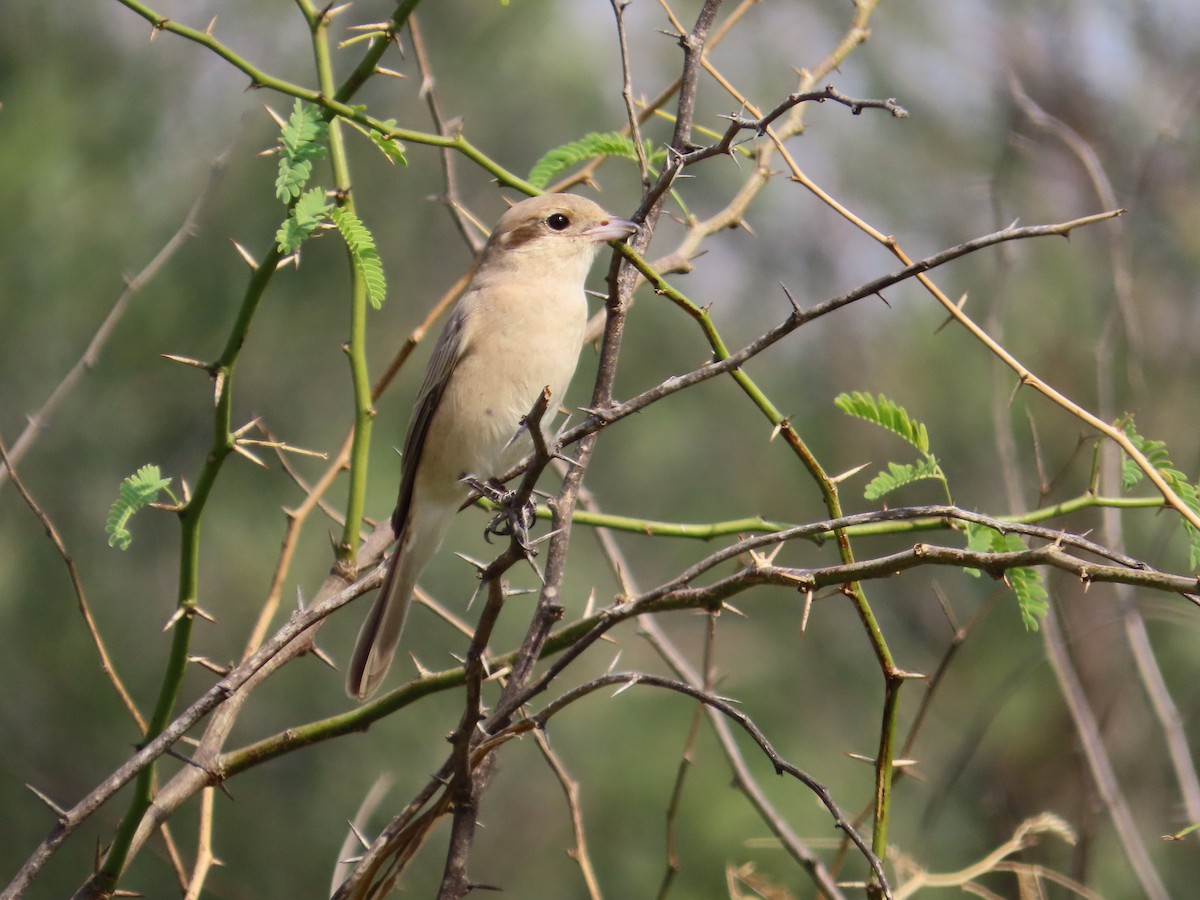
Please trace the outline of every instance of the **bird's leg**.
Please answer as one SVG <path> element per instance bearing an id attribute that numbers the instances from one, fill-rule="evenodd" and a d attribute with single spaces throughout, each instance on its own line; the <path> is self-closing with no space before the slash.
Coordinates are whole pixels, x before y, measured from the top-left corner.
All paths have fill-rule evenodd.
<path id="1" fill-rule="evenodd" d="M 462 481 L 502 509 L 485 525 L 484 536 L 489 543 L 492 535 L 503 537 L 515 536 L 519 545 L 528 556 L 536 556 L 536 550 L 529 541 L 528 533 L 536 518 L 536 502 L 530 497 L 526 497 L 523 503 L 516 503 L 518 491 L 508 490 L 494 480 L 482 481 L 472 476 L 467 476 Z"/>

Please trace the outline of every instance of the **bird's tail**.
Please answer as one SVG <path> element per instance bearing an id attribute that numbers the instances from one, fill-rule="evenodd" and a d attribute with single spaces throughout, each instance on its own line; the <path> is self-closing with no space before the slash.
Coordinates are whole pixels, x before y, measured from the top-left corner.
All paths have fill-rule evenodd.
<path id="1" fill-rule="evenodd" d="M 405 527 L 389 563 L 387 573 L 372 607 L 360 630 L 348 672 L 347 692 L 352 697 L 363 701 L 377 691 L 393 661 L 420 573 L 440 545 L 445 528 Z"/>

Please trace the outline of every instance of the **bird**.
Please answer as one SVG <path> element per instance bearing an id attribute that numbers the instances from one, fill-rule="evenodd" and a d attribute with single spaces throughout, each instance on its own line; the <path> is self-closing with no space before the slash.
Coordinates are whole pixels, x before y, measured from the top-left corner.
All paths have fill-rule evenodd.
<path id="1" fill-rule="evenodd" d="M 470 490 L 464 477 L 480 482 L 499 475 L 526 454 L 533 443 L 522 422 L 546 388 L 550 393 L 549 410 L 556 410 L 575 371 L 588 317 L 584 283 L 599 249 L 606 242 L 623 240 L 641 229 L 634 221 L 611 215 L 593 201 L 576 195 L 559 193 L 536 196 L 514 204 L 499 219 L 482 252 L 477 267 L 437 341 L 416 398 L 402 450 L 399 497 L 390 523 L 396 542 L 381 588 L 360 630 L 348 672 L 346 688 L 351 697 L 364 701 L 378 690 L 395 655 L 418 578 L 439 547 L 454 516 L 466 501 Z"/>

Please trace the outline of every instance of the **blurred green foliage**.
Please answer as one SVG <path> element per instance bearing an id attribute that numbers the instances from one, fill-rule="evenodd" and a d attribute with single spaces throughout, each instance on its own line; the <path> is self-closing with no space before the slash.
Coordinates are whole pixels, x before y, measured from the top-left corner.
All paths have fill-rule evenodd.
<path id="1" fill-rule="evenodd" d="M 140 707 L 149 708 L 161 676 L 177 576 L 177 523 L 167 511 L 140 511 L 128 553 L 109 548 L 104 522 L 123 478 L 151 459 L 174 484 L 194 478 L 208 449 L 213 385 L 202 371 L 162 360 L 164 352 L 206 361 L 221 352 L 248 275 L 231 240 L 261 259 L 283 219 L 275 194 L 277 129 L 260 105 L 288 114 L 291 98 L 246 89 L 246 79 L 208 51 L 149 26 L 117 3 L 55 4 L 10 0 L 0 17 L 0 277 L 0 435 L 10 445 L 80 355 L 122 289 L 177 229 L 219 155 L 228 154 L 194 235 L 135 298 L 107 345 L 16 467 L 78 564 L 100 631 Z M 1113 419 L 1130 410 L 1193 484 L 1199 468 L 1200 130 L 1194 54 L 1200 11 L 1194 2 L 890 0 L 872 18 L 871 35 L 832 79 L 845 94 L 899 98 L 909 120 L 816 106 L 791 151 L 808 174 L 841 202 L 920 255 L 1008 224 L 1067 220 L 1105 207 L 1079 155 L 1019 108 L 1009 80 L 1084 139 L 1128 216 L 1057 240 L 1004 245 L 957 261 L 934 278 L 1032 370 L 1081 404 Z M 867 591 L 900 666 L 932 674 L 960 624 L 972 623 L 912 751 L 919 776 L 898 783 L 891 840 L 931 869 L 960 869 L 1004 841 L 1021 820 L 1049 809 L 1081 833 L 1074 849 L 1048 839 L 1029 857 L 1117 898 L 1138 890 L 1102 811 L 1038 636 L 1026 632 L 1004 586 L 946 569 L 869 584 Z M 807 326 L 746 366 L 832 473 L 873 466 L 841 487 L 848 512 L 875 508 L 861 496 L 868 478 L 896 457 L 896 438 L 837 413 L 832 400 L 845 390 L 884 392 L 936 435 L 933 448 L 958 505 L 1002 515 L 1079 495 L 1090 486 L 1093 434 L 1015 382 L 911 281 Z M 0 485 L 0 724 L 0 883 L 54 824 L 26 782 L 68 807 L 127 757 L 140 737 L 101 674 L 61 561 L 10 483 Z M 475 145 L 516 174 L 582 135 L 624 126 L 619 52 L 608 3 L 451 1 L 419 8 L 439 103 Z M 301 751 L 235 778 L 217 800 L 215 853 L 227 864 L 210 875 L 205 896 L 236 898 L 324 896 L 348 819 L 379 771 L 397 779 L 373 830 L 439 765 L 459 713 L 457 697 L 436 696 L 355 736 Z M 784 755 L 825 783 L 848 812 L 871 800 L 871 768 L 843 754 L 875 755 L 882 682 L 853 610 L 835 598 L 818 602 L 801 637 L 801 595 L 765 588 L 734 601 L 748 617 L 720 616 L 715 660 L 721 694 L 736 697 Z M 678 394 L 602 434 L 587 482 L 605 511 L 665 520 L 702 521 L 754 515 L 796 523 L 825 517 L 818 490 L 731 382 L 719 379 Z M 606 897 L 651 896 L 665 870 L 664 814 L 694 708 L 681 698 L 636 689 L 564 712 L 548 735 L 581 788 L 590 848 Z M 730 347 L 740 346 L 788 315 L 781 280 L 805 307 L 900 267 L 883 249 L 781 174 L 747 211 L 747 228 L 717 234 L 676 284 L 710 312 Z M 334 454 L 354 417 L 343 345 L 349 332 L 345 248 L 333 234 L 304 243 L 299 267 L 276 275 L 239 363 L 234 425 L 258 417 L 287 444 Z M 1143 838 L 1171 892 L 1188 896 L 1198 866 L 1196 841 L 1158 842 L 1186 825 L 1166 752 L 1124 639 L 1121 594 L 1050 574 L 1047 583 Z M 407 168 L 389 166 L 365 137 L 347 130 L 358 215 L 373 235 L 391 301 L 370 319 L 369 355 L 376 372 L 471 261 L 450 217 L 432 198 L 444 191 L 438 150 L 406 143 Z M 198 625 L 194 653 L 223 665 L 239 657 L 300 489 L 278 466 L 226 465 L 204 529 L 200 602 L 219 622 Z M 507 755 L 485 803 L 471 872 L 519 897 L 583 897 L 560 789 L 530 739 Z M 673 897 L 725 897 L 725 867 L 750 861 L 800 897 L 813 888 L 776 847 L 744 843 L 769 833 L 734 789 L 716 742 L 702 726 L 678 820 L 681 867 Z M 849 3 L 768 1 L 755 6 L 712 56 L 716 67 L 765 109 L 796 88 L 792 67 L 813 67 L 848 27 Z M 161 3 L 159 12 L 213 33 L 269 73 L 312 86 L 310 35 L 291 3 Z M 705 362 L 711 352 L 691 322 L 644 290 L 630 316 L 617 390 L 625 397 Z M 232 747 L 347 708 L 341 676 L 306 658 L 263 686 L 232 736 Z M 1135 594 L 1189 737 L 1197 732 L 1196 609 L 1176 596 Z M 420 350 L 378 407 L 367 514 L 383 520 L 394 502 L 399 444 L 427 350 Z M 653 96 L 677 74 L 679 52 L 660 7 L 645 0 L 627 10 L 634 94 Z M 375 78 L 355 101 L 409 129 L 432 131 L 408 38 L 386 61 L 407 79 Z M 54 858 L 29 897 L 66 897 L 79 885 L 126 805 L 121 794 Z M 1161 570 L 1188 571 L 1188 541 L 1173 515 L 1123 512 L 1125 551 Z M 633 577 L 646 589 L 712 550 L 689 542 L 617 535 Z M 801 785 L 781 779 L 745 744 L 769 797 L 821 851 L 838 835 Z M 718 211 L 750 173 L 746 161 L 715 159 L 675 186 L 697 218 Z M 570 619 L 594 589 L 604 603 L 618 590 L 589 534 L 578 528 L 565 597 Z M 284 595 L 310 595 L 331 565 L 333 522 L 305 532 Z M 420 610 L 409 630 L 424 665 L 445 668 L 463 642 Z M 154 898 L 178 893 L 159 840 L 137 859 L 124 885 Z M 448 551 L 427 574 L 427 588 L 462 614 L 471 572 Z M 504 208 L 488 174 L 458 159 L 461 198 L 487 224 Z M 600 169 L 601 201 L 617 214 L 635 209 L 641 184 L 624 159 Z M 705 79 L 695 121 L 720 133 L 738 103 Z M 363 608 L 358 602 L 321 631 L 322 648 L 344 661 Z M 411 896 L 432 896 L 442 870 L 436 838 L 403 883 Z M 481 515 L 467 511 L 446 545 L 483 559 Z M 662 668 L 631 628 L 619 634 L 622 668 Z M 684 646 L 699 653 L 704 618 L 685 614 L 662 621 Z M 942 502 L 942 486 L 926 481 L 898 489 L 891 503 Z M 833 564 L 832 548 L 787 546 L 781 564 Z M 386 18 L 389 5 L 367 1 L 341 14 L 339 27 Z M 496 643 L 518 641 L 526 599 L 513 599 Z M 1134 306 L 1119 311 L 1113 264 L 1128 263 Z M 570 400 L 586 404 L 595 362 L 586 349 Z M 190 808 L 171 825 L 189 860 L 196 828 Z M 664 218 L 653 249 L 671 250 L 683 230 Z M 612 661 L 601 644 L 575 678 L 602 673 Z M 912 545 L 900 536 L 860 547 L 872 556 Z M 652 119 L 642 135 L 661 147 L 671 123 Z M 197 666 L 184 688 L 193 697 L 214 679 Z M 1078 533 L 1103 524 L 1094 511 L 1063 524 Z M 344 75 L 362 54 L 352 43 L 334 61 Z M 298 457 L 292 464 L 311 483 L 324 464 Z M 909 685 L 900 720 L 911 723 L 920 691 Z M 1012 876 L 991 875 L 991 889 L 1011 896 Z"/>

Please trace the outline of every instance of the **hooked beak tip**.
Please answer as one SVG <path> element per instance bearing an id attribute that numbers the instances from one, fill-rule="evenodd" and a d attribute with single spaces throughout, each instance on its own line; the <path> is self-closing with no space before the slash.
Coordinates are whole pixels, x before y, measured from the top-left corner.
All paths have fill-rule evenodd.
<path id="1" fill-rule="evenodd" d="M 624 239 L 641 231 L 641 226 L 631 220 L 617 217 L 611 217 L 605 221 L 588 229 L 585 233 L 595 241 L 607 241 Z"/>

